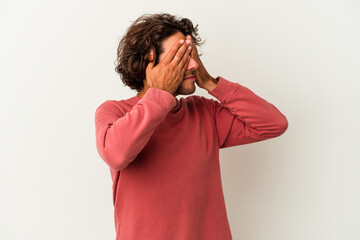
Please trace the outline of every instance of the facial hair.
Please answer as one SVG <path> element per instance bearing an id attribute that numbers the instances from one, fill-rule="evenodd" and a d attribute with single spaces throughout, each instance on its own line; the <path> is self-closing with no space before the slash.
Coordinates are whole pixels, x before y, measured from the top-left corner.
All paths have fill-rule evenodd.
<path id="1" fill-rule="evenodd" d="M 181 83 L 175 93 L 175 95 L 189 95 L 195 92 L 195 90 L 187 88 L 182 86 L 182 85 Z"/>

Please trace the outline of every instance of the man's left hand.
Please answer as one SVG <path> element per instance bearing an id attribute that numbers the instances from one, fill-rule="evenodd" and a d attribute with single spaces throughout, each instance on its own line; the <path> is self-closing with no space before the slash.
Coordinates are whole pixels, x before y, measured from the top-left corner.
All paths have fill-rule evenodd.
<path id="1" fill-rule="evenodd" d="M 215 79 L 211 76 L 210 75 L 205 68 L 198 54 L 197 47 L 193 41 L 192 40 L 190 34 L 187 39 L 190 39 L 191 41 L 192 49 L 190 54 L 198 64 L 198 68 L 195 70 L 196 84 L 201 88 L 203 88 L 207 90 L 207 91 L 211 91 L 212 89 L 216 87 L 217 81 L 216 79 Z"/>

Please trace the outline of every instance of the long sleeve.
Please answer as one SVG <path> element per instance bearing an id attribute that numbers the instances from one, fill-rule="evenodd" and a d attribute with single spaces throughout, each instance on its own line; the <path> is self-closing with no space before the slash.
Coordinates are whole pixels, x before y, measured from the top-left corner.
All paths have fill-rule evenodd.
<path id="1" fill-rule="evenodd" d="M 145 146 L 152 135 L 156 127 L 163 121 L 167 114 L 176 104 L 176 98 L 171 94 L 163 90 L 155 88 L 149 88 L 145 95 L 133 107 L 131 111 L 125 112 L 120 109 L 113 100 L 108 100 L 100 105 L 96 110 L 95 115 L 96 141 L 97 150 L 102 159 L 114 170 L 119 171 L 126 167 L 138 154 Z"/>
<path id="2" fill-rule="evenodd" d="M 257 95 L 249 89 L 237 83 L 232 82 L 218 75 L 217 79 L 219 80 L 216 87 L 208 93 L 217 98 L 220 102 L 210 99 L 212 104 L 212 111 L 218 135 L 219 147 L 222 148 L 251 143 L 261 141 L 279 136 L 285 132 L 288 127 L 288 122 L 286 117 L 272 104 Z"/>

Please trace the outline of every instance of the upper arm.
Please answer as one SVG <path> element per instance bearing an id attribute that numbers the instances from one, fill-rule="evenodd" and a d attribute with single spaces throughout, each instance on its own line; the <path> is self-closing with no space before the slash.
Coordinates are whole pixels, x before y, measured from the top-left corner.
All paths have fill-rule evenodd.
<path id="1" fill-rule="evenodd" d="M 262 131 L 251 127 L 244 122 L 241 118 L 233 114 L 228 108 L 224 106 L 219 102 L 213 99 L 209 99 L 212 106 L 212 113 L 217 133 L 219 145 L 219 148 L 224 148 L 239 145 L 251 143 L 264 140 L 267 138 L 262 135 Z"/>

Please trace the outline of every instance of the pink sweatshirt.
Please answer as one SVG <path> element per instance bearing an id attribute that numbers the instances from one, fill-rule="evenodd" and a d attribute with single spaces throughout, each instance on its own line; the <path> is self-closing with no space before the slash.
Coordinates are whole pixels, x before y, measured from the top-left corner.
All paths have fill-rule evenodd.
<path id="1" fill-rule="evenodd" d="M 261 141 L 279 136 L 285 132 L 288 126 L 287 118 L 273 105 L 254 93 L 246 87 L 218 76 L 219 81 L 214 89 L 207 92 L 217 98 L 220 102 L 200 96 L 191 95 L 179 100 L 167 91 L 151 87 L 142 98 L 135 96 L 125 100 L 107 100 L 96 109 L 95 118 L 97 152 L 109 167 L 113 183 L 113 197 L 116 240 L 231 240 L 232 236 L 227 216 L 221 180 L 218 149 Z"/>

